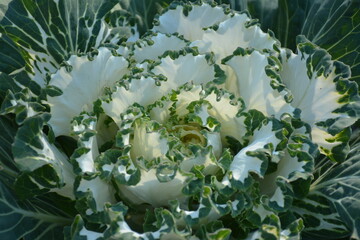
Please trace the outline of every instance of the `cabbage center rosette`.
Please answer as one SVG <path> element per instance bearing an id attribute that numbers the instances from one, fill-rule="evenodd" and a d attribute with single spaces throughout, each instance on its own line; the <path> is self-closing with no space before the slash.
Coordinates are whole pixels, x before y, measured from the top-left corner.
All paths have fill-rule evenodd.
<path id="1" fill-rule="evenodd" d="M 130 202 L 138 204 L 147 203 L 155 207 L 167 206 L 169 201 L 176 199 L 181 200 L 186 196 L 181 192 L 186 183 L 187 177 L 191 175 L 191 169 L 196 166 L 200 166 L 204 167 L 204 175 L 215 175 L 219 169 L 217 162 L 221 155 L 222 151 L 221 137 L 219 131 L 219 123 L 202 108 L 208 108 L 208 104 L 204 105 L 198 102 L 192 102 L 192 109 L 188 109 L 188 113 L 178 117 L 174 112 L 171 114 L 169 109 L 164 111 L 169 111 L 171 122 L 167 118 L 164 122 L 159 122 L 151 119 L 149 115 L 136 107 L 130 107 L 122 117 L 123 120 L 117 136 L 116 145 L 124 149 L 125 154 L 121 156 L 121 159 L 132 159 L 121 164 L 107 163 L 101 167 L 104 172 L 110 171 L 115 173 L 115 178 L 120 191 L 120 195 L 125 196 Z"/>
<path id="2" fill-rule="evenodd" d="M 199 55 L 194 57 L 192 53 L 186 53 L 175 58 L 164 57 L 159 64 L 151 70 L 158 73 L 158 78 L 140 76 L 140 79 L 132 78 L 124 81 L 102 104 L 104 114 L 112 117 L 119 128 L 116 138 L 116 146 L 122 149 L 122 165 L 116 160 L 104 162 L 100 165 L 101 171 L 113 174 L 120 191 L 130 202 L 138 204 L 147 203 L 155 207 L 168 206 L 170 200 L 187 200 L 182 190 L 193 174 L 191 169 L 202 166 L 204 175 L 214 175 L 221 170 L 221 161 L 223 152 L 223 144 L 228 133 L 236 127 L 240 130 L 232 133 L 233 137 L 240 138 L 246 133 L 241 121 L 236 116 L 243 106 L 235 100 L 231 94 L 226 93 L 220 98 L 220 92 L 211 81 L 215 79 L 216 72 L 213 64 L 208 63 L 205 55 Z M 191 74 L 191 82 L 186 79 L 190 65 L 194 70 L 199 68 L 204 70 L 197 74 Z M 221 117 L 222 106 L 229 105 L 227 118 Z M 143 90 L 152 91 L 151 96 L 137 94 Z M 182 77 L 186 78 L 182 82 L 176 80 Z M 159 82 L 159 77 L 163 75 L 163 80 Z M 166 191 L 166 195 L 160 193 Z"/>

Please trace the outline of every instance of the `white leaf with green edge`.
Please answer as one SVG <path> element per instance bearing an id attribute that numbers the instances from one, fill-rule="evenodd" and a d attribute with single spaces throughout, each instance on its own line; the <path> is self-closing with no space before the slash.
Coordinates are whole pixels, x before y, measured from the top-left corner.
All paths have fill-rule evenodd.
<path id="1" fill-rule="evenodd" d="M 244 125 L 243 120 L 237 117 L 238 112 L 240 111 L 242 106 L 237 101 L 232 101 L 230 93 L 225 93 L 220 97 L 218 97 L 216 92 L 212 91 L 211 93 L 200 99 L 202 99 L 209 102 L 208 106 L 204 106 L 198 114 L 202 119 L 203 124 L 207 125 L 208 120 L 209 116 L 214 118 L 221 124 L 220 131 L 222 142 L 226 142 L 225 139 L 226 137 L 230 136 L 235 138 L 241 142 L 243 140 L 242 138 L 246 132 Z M 180 108 L 182 103 L 183 106 L 187 106 L 190 102 L 186 95 L 184 97 L 181 93 L 180 95 L 178 95 L 177 107 Z M 198 87 L 191 91 L 197 93 L 198 97 L 202 95 L 203 90 Z M 238 104 L 234 105 L 232 104 L 233 102 Z M 194 102 L 198 99 L 193 99 Z M 211 126 L 206 126 L 209 127 L 211 130 Z"/>
<path id="2" fill-rule="evenodd" d="M 255 173 L 261 178 L 265 175 L 262 169 L 263 160 L 259 159 L 255 156 L 248 155 L 248 151 L 255 152 L 253 151 L 264 149 L 265 145 L 272 143 L 275 149 L 280 142 L 282 140 L 277 138 L 273 130 L 273 125 L 271 121 L 258 130 L 254 131 L 254 135 L 252 136 L 248 145 L 242 149 L 235 155 L 233 160 L 230 165 L 229 169 L 231 173 L 231 177 L 228 176 L 223 179 L 223 184 L 229 185 L 231 179 L 245 183 L 245 181 L 249 176 L 251 171 Z M 276 151 L 275 151 L 270 154 L 276 154 Z"/>
<path id="3" fill-rule="evenodd" d="M 206 132 L 204 135 L 205 139 L 206 137 L 207 144 L 208 146 L 212 146 L 212 151 L 214 155 L 217 159 L 220 159 L 222 153 L 223 147 L 222 139 L 220 134 L 216 132 Z"/>
<path id="4" fill-rule="evenodd" d="M 277 170 L 273 173 L 266 175 L 261 183 L 261 189 L 262 189 L 268 194 L 274 192 L 274 191 L 276 187 L 276 181 L 275 181 L 278 176 L 282 176 L 286 178 L 290 178 L 291 174 L 297 172 L 303 173 L 308 171 L 304 169 L 304 167 L 307 162 L 299 161 L 300 159 L 297 157 L 292 157 L 287 150 L 286 152 L 285 150 L 285 155 L 281 157 L 279 162 L 277 166 Z"/>
<path id="5" fill-rule="evenodd" d="M 121 193 L 130 201 L 135 204 L 148 203 L 156 207 L 165 206 L 169 205 L 168 201 L 175 199 L 183 200 L 185 197 L 183 193 L 182 194 L 182 189 L 185 185 L 186 176 L 183 176 L 178 170 L 172 180 L 165 182 L 159 182 L 158 177 L 157 179 L 156 169 L 152 169 L 147 171 L 145 170 L 141 171 L 141 178 L 139 183 L 134 186 L 120 185 L 118 186 Z"/>
<path id="6" fill-rule="evenodd" d="M 212 123 L 213 120 L 217 121 L 209 113 L 212 106 L 205 102 L 198 102 L 201 98 L 202 87 L 197 86 L 193 86 L 192 89 L 187 89 L 181 88 L 178 93 L 173 93 L 168 96 L 172 100 L 161 101 L 162 108 L 156 107 L 151 109 L 150 115 L 154 116 L 153 120 L 157 120 L 160 123 L 169 128 L 169 133 L 176 132 L 175 136 L 185 144 L 192 144 L 206 147 L 205 153 L 196 153 L 192 156 L 182 161 L 179 166 L 182 171 L 189 172 L 193 166 L 198 165 L 204 166 L 204 174 L 210 174 L 215 173 L 218 169 L 214 162 L 213 158 L 215 157 L 219 159 L 222 153 L 222 145 L 223 145 L 221 137 L 222 132 L 218 130 L 219 123 L 216 122 Z M 176 114 L 179 122 L 176 122 L 169 126 L 169 119 L 170 115 L 174 116 Z M 162 112 L 166 117 L 160 118 L 155 112 Z M 185 121 L 181 119 L 186 119 L 188 115 L 192 115 L 194 119 L 189 119 Z M 170 107 L 174 107 L 173 111 Z M 226 127 L 225 122 L 223 127 Z"/>
<path id="7" fill-rule="evenodd" d="M 346 137 L 336 136 L 342 130 L 351 125 L 356 121 L 359 115 L 359 107 L 356 103 L 359 98 L 358 94 L 351 88 L 355 87 L 354 83 L 350 84 L 347 79 L 349 75 L 349 69 L 341 63 L 331 60 L 330 54 L 308 42 L 298 44 L 298 54 L 282 51 L 283 67 L 280 72 L 281 78 L 293 95 L 292 106 L 301 110 L 301 119 L 311 126 L 312 140 L 319 145 L 321 152 L 332 157 L 337 146 L 347 141 Z M 334 121 L 329 124 L 318 125 L 322 123 L 327 121 Z"/>
<path id="8" fill-rule="evenodd" d="M 119 128 L 118 127 L 114 121 L 108 116 L 104 114 L 100 114 L 98 118 L 97 117 L 96 132 L 97 132 L 96 137 L 96 141 L 99 147 L 103 146 L 105 144 L 110 142 L 114 139 Z"/>
<path id="9" fill-rule="evenodd" d="M 106 42 L 117 42 L 123 37 L 131 37 L 129 36 L 121 36 L 105 19 L 106 14 L 116 5 L 117 1 L 108 1 L 106 2 L 98 0 L 85 5 L 87 7 L 81 7 L 82 4 L 72 1 L 26 1 L 14 0 L 1 8 L 1 21 L 2 31 L 12 38 L 24 51 L 28 52 L 31 59 L 30 64 L 29 74 L 39 85 L 43 86 L 47 83 L 46 79 L 46 75 L 54 73 L 61 66 L 62 62 L 66 60 L 73 54 L 86 53 Z"/>
<path id="10" fill-rule="evenodd" d="M 266 240 L 270 239 L 289 240 L 297 240 L 302 239 L 301 232 L 304 227 L 303 221 L 300 219 L 295 220 L 291 222 L 286 226 L 282 226 L 282 223 L 278 217 L 273 213 L 269 212 L 265 218 L 267 223 L 261 224 L 258 230 L 252 232 L 244 239 L 249 240 Z M 257 212 L 257 214 L 259 213 L 261 212 Z"/>
<path id="11" fill-rule="evenodd" d="M 277 164 L 276 170 L 266 175 L 259 181 L 261 194 L 265 194 L 271 198 L 269 200 L 271 204 L 275 204 L 275 209 L 285 209 L 289 207 L 286 198 L 288 197 L 293 198 L 293 191 L 297 191 L 298 186 L 296 185 L 291 187 L 290 197 L 288 191 L 283 183 L 287 183 L 291 184 L 299 180 L 305 181 L 312 179 L 312 174 L 314 169 L 313 164 L 313 158 L 311 154 L 311 149 L 316 147 L 309 143 L 309 136 L 305 133 L 303 129 L 296 129 L 293 135 L 288 142 L 288 146 L 279 157 Z M 293 138 L 301 138 L 307 140 L 302 142 L 298 139 L 294 140 Z M 305 188 L 306 183 L 304 182 L 303 184 Z"/>
<path id="12" fill-rule="evenodd" d="M 304 53 L 295 54 L 293 52 L 290 57 L 285 60 L 283 64 L 283 69 L 281 73 L 282 78 L 287 87 L 292 90 L 294 99 L 291 104 L 296 108 L 302 109 L 301 118 L 314 127 L 315 122 L 331 118 L 335 118 L 338 114 L 332 112 L 342 104 L 338 102 L 342 95 L 336 90 L 336 86 L 334 83 L 335 78 L 337 77 L 335 68 L 328 76 L 319 75 L 315 72 L 311 74 L 311 77 L 308 76 L 308 72 L 307 59 L 310 57 Z M 284 53 L 282 57 L 286 57 Z"/>
<path id="13" fill-rule="evenodd" d="M 159 215 L 156 217 L 158 222 L 162 226 L 158 229 L 153 231 L 147 231 L 142 233 L 132 230 L 128 223 L 126 222 L 127 218 L 127 209 L 121 202 L 117 204 L 112 206 L 107 206 L 104 212 L 104 219 L 107 224 L 105 230 L 100 232 L 96 232 L 87 229 L 82 218 L 78 215 L 70 229 L 66 229 L 65 233 L 66 239 L 72 239 L 78 237 L 86 237 L 86 239 L 96 239 L 101 238 L 116 239 L 120 239 L 124 238 L 133 240 L 140 239 L 146 240 L 157 239 L 178 239 L 185 240 L 188 233 L 181 231 L 177 230 L 175 223 L 175 219 L 168 210 L 163 210 L 159 211 Z"/>
<path id="14" fill-rule="evenodd" d="M 207 59 L 206 55 L 199 55 L 187 54 L 184 56 L 180 56 L 174 60 L 169 56 L 162 59 L 160 64 L 154 67 L 151 72 L 158 75 L 164 75 L 167 79 L 165 83 L 162 83 L 161 90 L 165 93 L 169 92 L 170 89 L 176 89 L 181 86 L 187 83 L 192 83 L 195 85 L 205 84 L 215 79 L 215 70 L 213 64 L 209 63 Z"/>
<path id="15" fill-rule="evenodd" d="M 62 238 L 63 234 L 63 227 L 71 224 L 73 220 L 73 216 L 69 213 L 63 210 L 63 208 L 58 204 L 71 204 L 71 202 L 60 201 L 54 205 L 54 198 L 46 197 L 45 196 L 19 201 L 14 192 L 9 189 L 1 182 L 0 185 L 0 206 L 1 210 L 0 217 L 0 238 L 3 239 L 51 239 L 55 236 Z"/>
<path id="16" fill-rule="evenodd" d="M 197 85 L 190 86 L 188 87 L 192 89 L 184 89 L 184 85 L 179 87 L 179 93 L 175 92 L 177 89 L 172 89 L 175 91 L 167 95 L 166 99 L 161 101 L 161 106 L 157 105 L 151 108 L 150 114 L 151 118 L 159 122 L 160 123 L 164 124 L 169 120 L 171 113 L 171 109 L 174 103 L 176 104 L 175 110 L 177 115 L 181 116 L 185 116 L 188 112 L 188 107 L 191 102 L 197 101 L 201 99 L 201 94 L 203 90 L 201 86 Z M 206 119 L 208 114 L 204 113 L 206 117 L 202 117 L 201 120 L 206 126 Z"/>
<path id="17" fill-rule="evenodd" d="M 137 204 L 148 203 L 154 206 L 164 206 L 168 205 L 168 201 L 174 199 L 179 199 L 184 197 L 181 190 L 185 183 L 186 177 L 181 174 L 177 171 L 174 176 L 172 180 L 165 182 L 160 182 L 158 178 L 158 172 L 156 168 L 148 170 L 144 169 L 140 169 L 140 178 L 139 182 L 135 185 L 130 185 L 124 184 L 115 180 L 118 188 L 122 197 L 133 204 Z M 103 171 L 109 171 L 116 176 L 124 174 L 125 181 L 131 181 L 132 175 L 127 173 L 128 169 L 132 169 L 136 167 L 127 167 L 122 165 L 116 166 L 107 164 L 102 166 Z M 166 195 L 160 194 L 166 191 Z"/>
<path id="18" fill-rule="evenodd" d="M 114 56 L 110 49 L 103 47 L 98 49 L 98 55 L 91 61 L 85 56 L 81 57 L 71 56 L 67 62 L 71 70 L 67 69 L 67 67 L 63 67 L 52 76 L 49 85 L 54 86 L 61 90 L 62 94 L 60 96 L 48 97 L 47 103 L 49 103 L 52 116 L 49 122 L 53 129 L 56 136 L 63 135 L 69 135 L 71 128 L 70 121 L 83 110 L 90 111 L 93 106 L 93 102 L 99 98 L 103 94 L 106 87 L 111 87 L 127 73 L 128 69 L 128 62 L 123 56 Z"/>
<path id="19" fill-rule="evenodd" d="M 116 86 L 116 89 L 111 94 L 111 99 L 108 101 L 102 101 L 102 107 L 106 115 L 112 118 L 117 125 L 120 126 L 121 122 L 120 114 L 122 113 L 129 107 L 135 103 L 137 103 L 143 106 L 152 103 L 159 98 L 159 95 L 155 94 L 160 92 L 160 87 L 156 85 L 154 79 L 141 76 L 141 79 L 132 79 L 129 85 L 128 89 L 123 86 Z"/>
<path id="20" fill-rule="evenodd" d="M 238 117 L 238 113 L 242 110 L 243 106 L 242 105 L 243 103 L 239 101 L 234 101 L 233 96 L 228 92 L 223 95 L 219 100 L 214 91 L 204 99 L 210 102 L 211 107 L 208 111 L 209 115 L 215 118 L 221 125 L 220 131 L 222 139 L 222 142 L 226 143 L 226 137 L 232 137 L 236 139 L 242 143 L 246 132 L 244 121 L 242 117 Z"/>
<path id="21" fill-rule="evenodd" d="M 14 160 L 19 168 L 21 170 L 25 172 L 32 172 L 45 166 L 48 166 L 56 172 L 60 187 L 58 188 L 51 189 L 51 191 L 59 193 L 61 195 L 74 199 L 73 191 L 73 187 L 75 179 L 75 175 L 73 172 L 73 168 L 66 155 L 57 148 L 53 143 L 49 142 L 48 138 L 42 131 L 43 126 L 48 121 L 49 115 L 45 114 L 36 117 L 28 118 L 19 129 L 16 134 L 12 150 L 14 156 Z M 52 183 L 55 179 L 43 179 Z"/>
<path id="22" fill-rule="evenodd" d="M 274 213 L 273 212 L 267 209 L 266 210 L 262 204 L 261 204 L 257 206 L 254 206 L 253 209 L 254 213 L 256 213 L 260 219 L 262 223 L 268 215 L 269 216 Z"/>
<path id="23" fill-rule="evenodd" d="M 96 118 L 84 114 L 80 116 L 81 119 L 77 118 L 73 120 L 72 125 L 72 133 L 79 139 L 77 148 L 72 156 L 72 157 L 77 163 L 82 173 L 93 173 L 96 171 L 95 166 L 95 160 L 99 153 L 99 148 L 97 143 L 96 130 L 97 122 Z"/>
<path id="24" fill-rule="evenodd" d="M 149 161 L 155 158 L 162 158 L 169 150 L 168 141 L 165 137 L 164 139 L 159 132 L 155 131 L 148 130 L 151 124 L 151 121 L 148 125 L 146 121 L 139 121 L 135 122 L 133 137 L 132 137 L 130 142 L 131 146 L 131 155 L 135 158 L 134 156 L 142 156 L 145 160 Z"/>
<path id="25" fill-rule="evenodd" d="M 271 86 L 272 81 L 277 81 L 267 75 L 266 69 L 269 65 L 267 56 L 257 51 L 253 51 L 252 53 L 243 55 L 234 55 L 224 63 L 229 66 L 234 70 L 237 79 L 229 79 L 237 82 L 238 89 L 229 89 L 229 91 L 235 91 L 239 93 L 238 95 L 244 100 L 247 109 L 255 109 L 261 112 L 267 116 L 273 115 L 279 117 L 284 113 L 291 113 L 295 110 L 285 101 L 284 97 L 287 93 L 283 90 L 282 91 L 275 89 Z"/>
<path id="26" fill-rule="evenodd" d="M 192 41 L 202 39 L 203 32 L 203 28 L 209 27 L 220 22 L 221 22 L 229 17 L 223 8 L 219 6 L 212 6 L 206 3 L 202 3 L 199 5 L 190 5 L 184 4 L 184 6 L 178 5 L 175 9 L 171 9 L 171 8 L 161 15 L 158 20 L 158 24 L 155 25 L 152 30 L 157 32 L 166 33 L 177 33 L 184 36 L 185 39 Z"/>
<path id="27" fill-rule="evenodd" d="M 187 42 L 179 37 L 178 36 L 159 33 L 154 33 L 154 34 L 144 39 L 139 40 L 134 46 L 134 50 L 133 57 L 138 63 L 140 63 L 147 59 L 152 60 L 156 60 L 160 57 L 167 51 L 179 51 L 187 45 Z"/>
<path id="28" fill-rule="evenodd" d="M 204 168 L 203 173 L 206 175 L 210 175 L 215 174 L 218 172 L 219 168 L 217 165 L 216 160 L 215 160 L 217 156 L 214 154 L 217 154 L 216 150 L 215 150 L 211 149 L 206 149 L 209 151 L 206 153 L 201 153 L 195 154 L 195 156 L 191 158 L 187 159 L 186 159 L 179 164 L 179 168 L 183 171 L 186 172 L 190 172 L 193 167 L 196 166 L 203 166 Z M 219 137 L 219 135 L 217 135 L 217 143 L 221 144 Z M 204 134 L 204 138 L 205 136 L 207 138 L 209 134 Z M 218 155 L 218 158 L 222 157 Z M 206 143 L 209 144 L 210 142 Z"/>
<path id="29" fill-rule="evenodd" d="M 305 18 L 306 20 L 307 11 L 314 1 L 312 0 L 285 0 L 280 1 L 258 0 L 255 1 L 251 0 L 244 0 L 237 2 L 231 2 L 232 9 L 241 10 L 245 10 L 249 12 L 254 19 L 259 19 L 261 24 L 261 28 L 265 31 L 271 30 L 280 41 L 283 47 L 292 48 L 295 46 L 295 37 L 301 32 L 301 28 L 304 23 Z"/>
<path id="30" fill-rule="evenodd" d="M 214 174 L 219 168 L 214 164 L 212 149 L 209 145 L 210 141 L 205 140 L 208 135 L 195 126 L 183 124 L 177 124 L 171 127 L 165 125 L 161 125 L 155 121 L 149 120 L 147 116 L 143 116 L 133 110 L 133 113 L 122 116 L 124 122 L 118 132 L 123 134 L 121 137 L 121 145 L 132 148 L 122 157 L 127 157 L 131 162 L 129 166 L 123 165 L 116 166 L 114 159 L 111 164 L 102 165 L 102 170 L 113 173 L 122 196 L 131 202 L 137 204 L 148 203 L 154 206 L 168 206 L 168 201 L 176 199 L 183 201 L 187 198 L 182 191 L 191 168 L 197 164 L 204 167 L 204 174 Z M 137 174 L 126 173 L 134 170 L 134 168 L 139 170 L 139 179 L 136 185 L 131 184 L 131 178 Z M 125 181 L 115 177 L 124 175 Z M 167 193 L 161 195 L 159 191 Z M 184 159 L 176 159 L 176 156 Z"/>
<path id="31" fill-rule="evenodd" d="M 206 88 L 204 89 L 200 86 L 194 86 L 189 90 L 181 89 L 179 94 L 172 93 L 169 97 L 170 99 L 176 95 L 176 100 L 161 101 L 162 107 L 157 106 L 151 109 L 150 114 L 151 118 L 163 124 L 169 120 L 170 114 L 170 108 L 172 108 L 173 103 L 176 103 L 175 112 L 180 116 L 185 116 L 188 112 L 188 107 L 190 103 L 201 100 L 205 100 L 209 103 L 207 106 L 203 105 L 201 109 L 197 114 L 201 119 L 204 126 L 211 128 L 207 122 L 208 117 L 213 117 L 221 124 L 220 133 L 222 142 L 226 143 L 226 137 L 231 136 L 243 143 L 243 138 L 246 133 L 246 131 L 243 118 L 237 116 L 242 107 L 242 103 L 238 99 L 234 99 L 230 92 L 221 92 L 224 94 L 220 97 L 217 96 L 216 89 L 205 95 L 203 94 Z"/>
<path id="32" fill-rule="evenodd" d="M 97 212 L 103 212 L 105 203 L 109 203 L 112 204 L 116 203 L 115 196 L 115 191 L 114 187 L 101 179 L 100 177 L 96 176 L 96 177 L 89 179 L 81 178 L 77 184 L 77 188 L 75 189 L 75 193 L 79 199 L 80 198 L 82 194 L 90 194 L 90 198 L 95 202 L 94 209 L 90 208 L 86 210 L 86 215 L 90 215 Z"/>
<path id="33" fill-rule="evenodd" d="M 284 200 L 285 196 L 283 192 L 282 193 L 281 188 L 276 188 L 275 192 L 274 192 L 269 200 L 271 202 L 275 202 L 279 207 L 284 208 L 285 206 L 285 202 Z"/>
<path id="34" fill-rule="evenodd" d="M 220 218 L 222 216 L 227 213 L 229 208 L 227 204 L 217 204 L 212 201 L 209 193 L 203 193 L 201 197 L 199 207 L 195 210 L 184 210 L 177 206 L 176 213 L 181 215 L 176 220 L 178 226 L 183 227 L 187 225 L 199 226 L 200 225 L 205 225 Z M 205 188 L 206 190 L 211 192 L 210 190 Z"/>
<path id="35" fill-rule="evenodd" d="M 272 204 L 275 204 L 276 208 L 284 209 L 289 207 L 285 200 L 288 194 L 282 190 L 277 181 L 284 179 L 289 183 L 293 182 L 299 179 L 303 179 L 305 180 L 311 178 L 311 172 L 312 168 L 308 166 L 305 169 L 306 164 L 313 159 L 304 159 L 308 162 L 302 161 L 302 159 L 298 157 L 293 157 L 285 150 L 285 156 L 280 157 L 280 161 L 275 172 L 264 176 L 260 181 L 260 185 L 261 193 L 271 197 L 269 200 Z"/>
<path id="36" fill-rule="evenodd" d="M 225 20 L 218 25 L 215 29 L 211 28 L 205 30 L 201 39 L 192 42 L 189 46 L 196 46 L 201 53 L 208 52 L 213 52 L 215 56 L 215 60 L 219 63 L 224 58 L 232 54 L 238 47 L 245 48 L 254 48 L 258 50 L 269 49 L 273 49 L 273 45 L 277 43 L 277 40 L 268 34 L 263 32 L 260 27 L 256 25 L 248 26 L 250 19 L 247 14 L 243 13 L 244 14 L 235 14 L 230 18 Z"/>
<path id="37" fill-rule="evenodd" d="M 171 90 L 176 89 L 186 83 L 191 82 L 195 84 L 207 83 L 214 79 L 214 67 L 207 62 L 205 55 L 200 55 L 194 56 L 191 54 L 186 54 L 185 56 L 181 55 L 174 60 L 169 57 L 162 58 L 160 64 L 155 66 L 151 71 L 152 73 L 166 77 L 166 81 L 160 81 L 158 86 L 157 82 L 154 78 L 141 76 L 140 79 L 133 78 L 129 83 L 128 89 L 122 86 L 117 86 L 115 91 L 111 93 L 111 101 L 102 101 L 102 107 L 105 113 L 112 118 L 119 127 L 121 122 L 120 118 L 120 114 L 124 112 L 128 107 L 135 103 L 145 106 L 152 104 L 163 96 L 167 95 Z"/>

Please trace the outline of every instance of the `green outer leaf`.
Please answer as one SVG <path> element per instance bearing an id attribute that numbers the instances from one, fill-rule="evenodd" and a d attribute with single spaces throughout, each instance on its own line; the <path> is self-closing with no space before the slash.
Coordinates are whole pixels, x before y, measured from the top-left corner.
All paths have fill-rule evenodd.
<path id="1" fill-rule="evenodd" d="M 118 43 L 126 34 L 122 37 L 122 32 L 116 25 L 114 28 L 105 21 L 106 14 L 119 2 L 115 0 L 96 0 L 86 3 L 82 1 L 62 0 L 58 1 L 52 0 L 14 0 L 7 4 L 0 4 L 0 32 L 11 38 L 22 50 L 22 54 L 25 60 L 31 64 L 27 66 L 26 70 L 40 85 L 44 85 L 52 72 L 53 74 L 71 54 L 82 54 L 87 53 L 98 47 L 105 42 Z M 12 60 L 11 67 L 17 69 L 19 64 Z"/>
<path id="2" fill-rule="evenodd" d="M 315 0 L 307 12 L 307 16 L 301 31 L 309 40 L 327 50 L 331 54 L 333 59 L 343 62 L 350 65 L 352 74 L 351 80 L 353 80 L 360 83 L 360 4 L 360 0 Z"/>
<path id="3" fill-rule="evenodd" d="M 160 13 L 174 0 L 139 0 L 135 1 L 127 0 L 120 0 L 120 4 L 123 8 L 128 10 L 131 14 L 131 15 L 135 17 L 135 21 L 137 25 L 139 31 L 141 35 L 142 35 L 151 28 L 152 28 L 152 22 L 154 18 L 155 15 Z"/>
<path id="4" fill-rule="evenodd" d="M 0 140 L 0 184 L 4 184 L 8 186 L 12 185 L 17 174 L 19 170 L 17 168 L 13 160 L 11 149 L 11 144 L 13 143 L 16 130 L 16 126 L 10 118 L 4 116 L 0 116 L 0 133 L 1 131 Z"/>
<path id="5" fill-rule="evenodd" d="M 311 0 L 276 0 L 278 1 L 270 0 L 242 0 L 238 1 L 230 0 L 217 2 L 229 2 L 232 8 L 238 10 L 247 10 L 255 18 L 259 18 L 261 26 L 264 31 L 270 30 L 274 32 L 276 37 L 279 39 L 283 47 L 290 48 L 294 50 L 296 49 L 296 42 L 295 40 L 296 36 L 300 34 L 302 25 L 306 17 L 306 12 L 311 4 Z"/>
<path id="6" fill-rule="evenodd" d="M 15 44 L 10 38 L 4 35 L 0 39 L 0 72 L 3 72 L 9 74 L 14 71 L 24 67 L 25 65 L 25 61 L 22 55 L 20 48 L 17 46 Z"/>
<path id="7" fill-rule="evenodd" d="M 14 92 L 18 92 L 22 89 L 18 86 L 17 86 L 13 79 L 11 77 L 4 73 L 0 73 L 0 106 L 8 94 L 8 90 L 9 90 L 14 93 Z"/>
<path id="8" fill-rule="evenodd" d="M 10 113 L 14 113 L 16 116 L 15 120 L 18 125 L 22 124 L 26 119 L 31 117 L 35 115 L 40 112 L 43 112 L 45 109 L 45 107 L 39 103 L 37 98 L 30 92 L 28 88 L 25 88 L 20 91 L 16 91 L 18 88 L 12 80 L 5 82 L 9 85 L 14 85 L 12 86 L 3 86 L 6 88 L 11 88 L 15 89 L 15 94 L 10 90 L 8 90 L 6 95 L 1 105 L 0 114 L 4 115 Z"/>
<path id="9" fill-rule="evenodd" d="M 60 1 L 53 1 L 43 0 L 39 1 L 27 0 L 14 0 L 9 5 L 1 20 L 2 30 L 14 38 L 21 46 L 36 52 L 46 53 L 54 59 L 59 64 L 64 60 L 63 56 L 72 53 L 86 52 L 96 45 L 96 40 L 97 36 L 100 32 L 100 26 L 103 16 L 118 2 L 114 0 L 106 1 L 97 0 L 85 5 L 86 7 L 82 9 L 83 4 L 78 1 L 70 1 L 66 0 Z M 23 25 L 26 21 L 27 25 Z"/>
<path id="10" fill-rule="evenodd" d="M 306 199 L 296 202 L 295 212 L 304 217 L 305 223 L 305 234 L 316 238 L 337 239 L 343 237 L 353 236 L 357 240 L 360 236 L 360 228 L 359 224 L 360 216 L 360 144 L 358 143 L 352 147 L 352 148 L 346 161 L 339 164 L 333 163 L 326 159 L 322 161 L 316 167 L 324 171 L 317 177 L 316 181 L 312 183 L 309 194 Z M 320 223 L 325 223 L 329 224 L 326 229 L 322 228 Z M 340 226 L 345 223 L 346 228 Z"/>
<path id="11" fill-rule="evenodd" d="M 48 161 L 49 156 L 46 156 L 42 151 L 45 147 L 41 140 L 46 136 L 42 131 L 42 129 L 50 117 L 50 114 L 45 113 L 45 114 L 40 115 L 29 118 L 25 121 L 21 128 L 17 131 L 14 143 L 12 147 L 12 151 L 19 167 L 24 171 L 32 171 L 36 169 L 41 166 L 45 165 Z M 34 160 L 33 164 L 29 164 L 30 159 Z M 26 158 L 28 160 L 22 160 Z"/>
<path id="12" fill-rule="evenodd" d="M 0 239 L 18 239 L 22 238 L 27 239 L 63 239 L 62 235 L 63 227 L 71 224 L 73 217 L 59 208 L 53 201 L 51 198 L 34 198 L 19 202 L 13 192 L 0 182 L 0 207 L 1 211 L 0 216 Z M 61 205 L 70 203 L 64 201 Z"/>
<path id="13" fill-rule="evenodd" d="M 286 47 L 296 51 L 296 37 L 300 34 L 305 35 L 309 40 L 325 49 L 332 55 L 334 60 L 342 61 L 351 67 L 352 75 L 351 79 L 359 83 L 360 81 L 360 19 L 360 0 L 280 0 L 276 1 L 270 0 L 242 0 L 237 2 L 232 0 L 217 2 L 229 2 L 232 8 L 238 10 L 248 10 L 253 17 L 259 19 L 263 30 L 272 30 L 280 41 L 283 47 Z"/>
<path id="14" fill-rule="evenodd" d="M 37 170 L 37 177 L 33 179 L 43 188 L 50 188 L 62 195 L 73 199 L 73 185 L 75 178 L 72 167 L 65 154 L 60 151 L 53 143 L 52 132 L 50 128 L 49 137 L 42 131 L 50 117 L 49 113 L 43 113 L 43 114 L 32 117 L 25 120 L 23 125 L 17 131 L 12 149 L 15 161 L 20 170 L 28 173 Z M 34 188 L 28 190 L 33 192 Z M 36 189 L 37 192 L 40 189 Z"/>

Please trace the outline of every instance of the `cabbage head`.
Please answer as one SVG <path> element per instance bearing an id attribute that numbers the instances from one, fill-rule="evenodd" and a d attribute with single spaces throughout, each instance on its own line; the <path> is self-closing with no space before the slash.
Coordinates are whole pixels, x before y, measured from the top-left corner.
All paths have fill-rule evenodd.
<path id="1" fill-rule="evenodd" d="M 0 71 L 1 116 L 0 215 L 0 239 L 9 239 L 294 239 L 359 239 L 360 229 L 360 162 L 356 121 L 360 114 L 360 101 L 357 82 L 359 77 L 359 1 L 304 1 L 309 5 L 295 1 L 229 1 L 230 5 L 213 2 L 127 1 L 13 0 L 0 4 Z M 341 39 L 332 39 L 336 27 L 342 27 Z M 249 12 L 265 21 L 263 29 Z M 265 29 L 273 23 L 276 33 Z M 301 24 L 301 32 L 291 29 Z M 322 8 L 334 14 L 326 16 Z M 321 20 L 325 22 L 320 30 L 318 25 Z"/>

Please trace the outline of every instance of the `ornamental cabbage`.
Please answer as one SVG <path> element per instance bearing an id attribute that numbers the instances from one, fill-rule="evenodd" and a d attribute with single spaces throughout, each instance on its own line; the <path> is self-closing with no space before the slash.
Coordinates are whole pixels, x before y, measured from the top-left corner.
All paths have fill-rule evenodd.
<path id="1" fill-rule="evenodd" d="M 185 2 L 171 3 L 142 34 L 143 23 L 134 17 L 134 4 L 114 1 L 97 1 L 90 3 L 67 1 L 15 1 L 2 5 L 1 23 L 2 41 L 13 48 L 20 67 L 10 61 L 4 63 L 8 70 L 1 74 L 2 128 L 10 142 L 2 149 L 12 155 L 3 158 L 0 191 L 1 238 L 45 239 L 62 237 L 62 227 L 66 239 L 298 239 L 359 237 L 359 202 L 354 200 L 359 194 L 358 147 L 349 148 L 353 126 L 360 114 L 360 104 L 357 83 L 351 80 L 351 67 L 335 59 L 325 50 L 303 36 L 297 36 L 296 52 L 285 48 L 270 30 L 265 32 L 249 13 L 211 2 L 190 3 Z M 19 224 L 25 224 L 24 231 Z"/>

